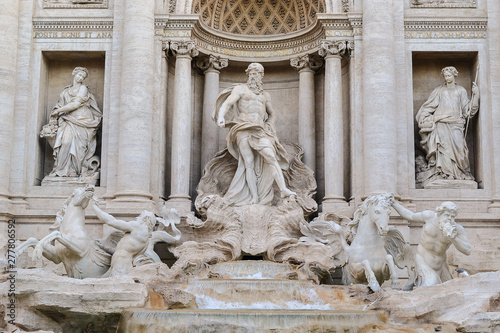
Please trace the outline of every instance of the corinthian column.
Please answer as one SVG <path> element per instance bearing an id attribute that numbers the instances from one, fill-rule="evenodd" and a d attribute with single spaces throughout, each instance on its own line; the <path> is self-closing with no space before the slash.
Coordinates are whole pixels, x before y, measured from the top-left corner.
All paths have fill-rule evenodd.
<path id="1" fill-rule="evenodd" d="M 20 1 L 14 0 L 7 0 L 4 4 L 0 18 L 0 27 L 2 32 L 0 35 L 0 45 L 2 45 L 2 56 L 0 59 L 0 89 L 0 186 L 0 211 L 3 211 L 3 206 L 1 202 L 9 199 L 9 183 L 10 166 L 14 120 L 14 114 L 16 90 L 16 77 L 17 59 L 18 41 L 19 7 Z"/>
<path id="2" fill-rule="evenodd" d="M 328 210 L 328 204 L 345 203 L 344 192 L 344 144 L 342 98 L 341 60 L 346 48 L 346 41 L 331 41 L 323 40 L 320 47 L 319 54 L 325 58 L 324 119 L 324 162 L 325 184 L 325 196 L 323 200 L 323 211 Z"/>
<path id="3" fill-rule="evenodd" d="M 388 192 L 397 193 L 397 130 L 395 95 L 396 90 L 395 73 L 395 62 L 394 39 L 395 41 L 393 10 L 393 0 L 372 0 L 363 2 L 363 55 L 362 59 L 363 105 L 362 109 L 363 113 L 364 153 L 364 185 L 366 195 Z"/>
<path id="4" fill-rule="evenodd" d="M 299 71 L 299 117 L 298 121 L 299 129 L 298 138 L 299 144 L 304 148 L 304 162 L 314 171 L 316 171 L 316 167 L 315 163 L 316 157 L 315 151 L 316 147 L 315 134 L 315 100 L 314 77 L 314 71 L 318 69 L 322 64 L 322 62 L 315 59 L 311 59 L 308 54 L 290 60 L 290 65 Z"/>
<path id="5" fill-rule="evenodd" d="M 117 201 L 142 201 L 151 199 L 150 187 L 153 119 L 153 97 L 154 75 L 155 71 L 154 66 L 155 61 L 154 54 L 155 47 L 154 30 L 154 0 L 146 0 L 140 3 L 134 0 L 125 0 L 122 52 L 122 67 L 120 117 L 120 137 L 118 155 L 117 192 L 115 196 Z"/>
<path id="6" fill-rule="evenodd" d="M 203 171 L 205 166 L 214 156 L 217 152 L 218 148 L 219 134 L 219 129 L 212 119 L 212 111 L 219 93 L 219 80 L 220 70 L 228 66 L 228 59 L 217 57 L 219 56 L 209 55 L 211 56 L 200 59 L 196 64 L 204 73 L 205 77 L 204 86 L 203 107 L 202 130 L 202 146 L 201 167 Z"/>
<path id="7" fill-rule="evenodd" d="M 190 180 L 192 124 L 192 118 L 193 110 L 192 105 L 191 82 L 191 59 L 199 54 L 193 41 L 172 41 L 170 47 L 176 57 L 175 66 L 174 93 L 173 112 L 171 170 L 171 193 L 166 206 L 174 207 L 181 213 L 186 213 L 191 210 L 190 185 Z"/>

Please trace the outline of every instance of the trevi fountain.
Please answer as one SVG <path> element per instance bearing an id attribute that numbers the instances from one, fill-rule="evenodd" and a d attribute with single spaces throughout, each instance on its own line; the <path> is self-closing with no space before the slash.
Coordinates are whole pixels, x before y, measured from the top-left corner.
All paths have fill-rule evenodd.
<path id="1" fill-rule="evenodd" d="M 380 332 L 500 332 L 500 44 L 500 1 L 492 0 L 5 0 L 0 15 L 0 95 L 0 332 L 147 332 L 278 332 L 357 333 Z"/>

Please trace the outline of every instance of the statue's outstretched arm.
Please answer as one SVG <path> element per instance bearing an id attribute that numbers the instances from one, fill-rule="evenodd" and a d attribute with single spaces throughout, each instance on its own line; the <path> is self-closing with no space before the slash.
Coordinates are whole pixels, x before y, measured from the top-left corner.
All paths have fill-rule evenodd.
<path id="1" fill-rule="evenodd" d="M 415 213 L 411 211 L 404 207 L 396 201 L 394 200 L 392 203 L 392 207 L 405 219 L 409 221 L 416 222 L 425 222 L 425 216 L 424 212 L 422 213 Z"/>
<path id="2" fill-rule="evenodd" d="M 119 230 L 121 230 L 125 232 L 131 232 L 132 230 L 132 226 L 130 222 L 122 221 L 123 220 L 118 220 L 111 215 L 103 211 L 98 207 L 96 205 L 92 205 L 92 208 L 98 218 L 103 222 Z"/>

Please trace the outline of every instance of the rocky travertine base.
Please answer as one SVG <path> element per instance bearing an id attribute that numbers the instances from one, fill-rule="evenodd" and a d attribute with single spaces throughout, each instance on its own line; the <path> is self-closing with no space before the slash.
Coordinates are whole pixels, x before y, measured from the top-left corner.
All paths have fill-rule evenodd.
<path id="1" fill-rule="evenodd" d="M 17 328 L 28 332 L 42 330 L 53 332 L 84 332 L 86 328 L 88 332 L 115 332 L 122 309 L 130 307 L 143 307 L 148 305 L 149 295 L 145 285 L 136 283 L 131 277 L 126 277 L 110 279 L 86 279 L 80 280 L 56 275 L 41 269 L 19 269 L 15 280 L 16 292 L 16 311 L 15 326 L 6 327 L 7 333 Z M 0 303 L 8 304 L 7 294 L 8 282 L 0 283 Z"/>
<path id="2" fill-rule="evenodd" d="M 418 320 L 418 321 L 438 324 L 445 323 L 456 325 L 460 332 L 500 332 L 500 271 L 495 272 L 480 273 L 464 278 L 453 279 L 442 284 L 430 287 L 417 287 L 412 291 L 399 291 L 385 288 L 369 308 L 377 310 L 383 310 L 389 313 L 391 319 L 402 322 Z"/>
<path id="3" fill-rule="evenodd" d="M 236 312 L 231 308 L 197 309 L 204 304 L 197 304 L 197 291 L 188 289 L 189 282 L 181 269 L 169 268 L 163 264 L 159 263 L 138 267 L 127 277 L 108 279 L 72 279 L 39 269 L 19 270 L 16 279 L 16 325 L 6 325 L 7 317 L 0 324 L 0 331 L 35 332 L 115 332 L 123 310 L 129 308 L 140 308 L 140 318 L 153 318 L 157 316 L 189 322 L 189 316 L 205 316 L 212 332 L 223 332 L 217 329 L 224 327 L 239 332 L 308 332 L 327 327 L 334 331 L 330 320 L 357 316 L 365 310 L 367 317 L 375 320 L 349 329 L 353 332 L 453 332 L 500 332 L 500 272 L 481 273 L 465 278 L 455 279 L 434 287 L 418 287 L 411 291 L 399 291 L 387 289 L 372 294 L 365 285 L 340 286 L 316 285 L 304 280 L 283 280 L 283 288 L 293 295 L 292 282 L 296 282 L 299 289 L 296 296 L 303 306 L 284 310 L 279 308 L 241 309 Z M 226 290 L 233 294 L 212 296 L 220 302 L 231 303 L 238 299 L 238 294 L 227 287 L 232 283 L 226 280 L 232 277 L 243 292 L 242 297 L 254 294 L 250 288 L 275 284 L 278 289 L 277 278 L 290 270 L 288 265 L 263 263 L 268 270 L 259 277 L 255 275 L 256 262 L 249 261 L 249 267 L 243 269 L 244 261 L 231 268 L 229 263 L 207 268 L 207 276 L 201 276 L 195 284 L 207 283 L 217 290 Z M 231 320 L 243 321 L 253 317 L 257 322 L 271 323 L 270 329 L 250 330 L 248 323 L 240 327 Z M 8 281 L 0 284 L 0 304 L 7 304 Z M 315 292 L 314 298 L 300 296 L 307 284 Z M 316 313 L 330 313 L 320 327 Z M 274 302 L 273 295 L 280 295 L 271 289 L 266 290 L 269 300 Z M 276 320 L 283 320 L 283 325 L 280 330 L 272 324 Z M 174 331 L 184 332 L 187 326 L 177 326 Z M 251 276 L 258 281 L 252 287 Z M 239 303 L 253 303 L 249 298 Z M 268 317 L 274 310 L 276 318 Z M 6 309 L 0 305 L 0 313 Z M 153 332 L 164 332 L 162 328 Z M 128 317 L 133 317 L 128 310 Z M 388 316 L 381 315 L 384 311 Z"/>

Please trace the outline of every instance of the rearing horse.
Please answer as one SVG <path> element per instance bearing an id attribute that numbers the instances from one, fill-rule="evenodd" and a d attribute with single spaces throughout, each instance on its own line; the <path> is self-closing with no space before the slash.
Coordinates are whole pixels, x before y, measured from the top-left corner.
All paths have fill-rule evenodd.
<path id="1" fill-rule="evenodd" d="M 406 244 L 403 237 L 396 228 L 389 228 L 389 218 L 391 210 L 391 203 L 394 199 L 392 194 L 369 196 L 355 212 L 353 221 L 347 225 L 352 236 L 353 236 L 351 244 L 346 248 L 347 256 L 347 263 L 343 269 L 343 277 L 342 279 L 344 284 L 358 283 L 367 283 L 374 292 L 379 291 L 383 282 L 390 279 L 392 288 L 400 288 L 400 286 L 395 268 L 395 259 L 400 259 L 401 255 L 405 250 Z"/>
<path id="2" fill-rule="evenodd" d="M 33 255 L 33 260 L 40 259 L 42 255 L 49 260 L 57 264 L 63 262 L 68 276 L 75 278 L 97 278 L 102 276 L 109 268 L 111 259 L 111 254 L 105 251 L 98 241 L 94 240 L 87 235 L 85 228 L 85 209 L 94 196 L 94 186 L 88 185 L 85 187 L 75 189 L 71 196 L 67 199 L 62 208 L 56 215 L 56 223 L 49 229 L 54 230 L 39 241 L 32 237 L 15 249 L 18 256 L 29 247 L 36 246 Z"/>

